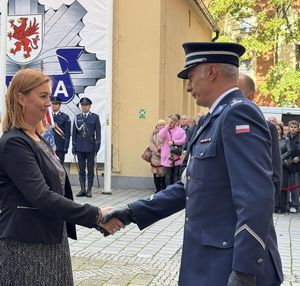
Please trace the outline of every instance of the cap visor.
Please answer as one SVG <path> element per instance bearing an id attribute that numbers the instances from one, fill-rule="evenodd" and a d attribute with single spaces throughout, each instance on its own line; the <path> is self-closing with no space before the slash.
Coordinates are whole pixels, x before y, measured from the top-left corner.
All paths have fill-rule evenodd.
<path id="1" fill-rule="evenodd" d="M 188 72 L 190 68 L 191 67 L 188 67 L 184 69 L 177 74 L 177 77 L 183 79 L 188 79 Z"/>

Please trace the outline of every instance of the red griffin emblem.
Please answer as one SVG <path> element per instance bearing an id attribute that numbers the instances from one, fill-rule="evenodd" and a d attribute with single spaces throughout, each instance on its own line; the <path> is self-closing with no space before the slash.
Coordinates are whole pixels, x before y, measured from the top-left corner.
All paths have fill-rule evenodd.
<path id="1" fill-rule="evenodd" d="M 38 49 L 38 43 L 40 39 L 38 29 L 39 31 L 39 23 L 37 23 L 36 18 L 35 16 L 33 21 L 32 23 L 31 19 L 28 26 L 28 18 L 24 17 L 20 17 L 17 21 L 21 24 L 18 26 L 14 24 L 15 20 L 14 19 L 10 19 L 9 23 L 11 24 L 10 25 L 13 30 L 13 32 L 9 32 L 7 35 L 11 41 L 12 38 L 16 40 L 15 44 L 14 42 L 15 48 L 11 48 L 9 52 L 10 53 L 14 55 L 18 52 L 23 48 L 24 54 L 23 53 L 24 58 L 29 58 L 31 54 L 32 49 Z M 35 37 L 33 36 L 36 35 Z"/>

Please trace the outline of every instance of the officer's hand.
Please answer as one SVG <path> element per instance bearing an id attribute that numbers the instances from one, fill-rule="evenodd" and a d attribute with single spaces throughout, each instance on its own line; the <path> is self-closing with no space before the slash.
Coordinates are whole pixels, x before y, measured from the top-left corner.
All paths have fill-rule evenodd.
<path id="1" fill-rule="evenodd" d="M 114 209 L 104 216 L 102 223 L 104 224 L 108 223 L 111 219 L 116 218 L 123 222 L 125 226 L 130 224 L 130 223 L 134 222 L 134 219 L 132 217 L 132 212 L 131 208 L 127 205 L 126 207 L 122 207 Z"/>
<path id="2" fill-rule="evenodd" d="M 255 275 L 236 271 L 233 270 L 230 275 L 229 277 L 227 286 L 256 286 L 256 279 Z"/>
<path id="3" fill-rule="evenodd" d="M 72 150 L 72 154 L 75 155 L 76 155 L 76 150 L 73 146 Z"/>
<path id="4" fill-rule="evenodd" d="M 104 237 L 106 237 L 110 235 L 108 231 L 107 231 L 102 227 L 99 225 L 97 225 L 96 228 L 101 234 L 103 234 Z"/>

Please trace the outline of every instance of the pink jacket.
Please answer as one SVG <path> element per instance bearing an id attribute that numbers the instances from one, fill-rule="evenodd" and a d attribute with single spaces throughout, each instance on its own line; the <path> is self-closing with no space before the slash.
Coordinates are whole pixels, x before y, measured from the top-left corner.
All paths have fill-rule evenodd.
<path id="1" fill-rule="evenodd" d="M 160 130 L 159 135 L 163 141 L 163 144 L 161 148 L 161 164 L 165 167 L 170 167 L 169 154 L 170 156 L 170 147 L 168 144 L 169 141 L 173 140 L 176 146 L 177 145 L 183 145 L 185 144 L 186 136 L 185 131 L 181 128 L 176 126 L 172 129 L 168 130 L 168 125 Z M 182 159 L 175 161 L 175 166 L 181 165 L 184 158 L 180 158 Z M 171 131 L 171 136 L 170 134 Z"/>

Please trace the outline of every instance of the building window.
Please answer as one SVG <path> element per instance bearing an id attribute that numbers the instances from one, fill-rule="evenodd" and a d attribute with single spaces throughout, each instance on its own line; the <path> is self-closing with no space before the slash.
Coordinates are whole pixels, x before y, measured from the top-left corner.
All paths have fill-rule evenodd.
<path id="1" fill-rule="evenodd" d="M 246 18 L 242 18 L 240 22 L 240 29 L 241 33 L 245 33 L 247 34 L 251 32 L 255 25 L 255 18 L 253 17 L 248 17 Z"/>

